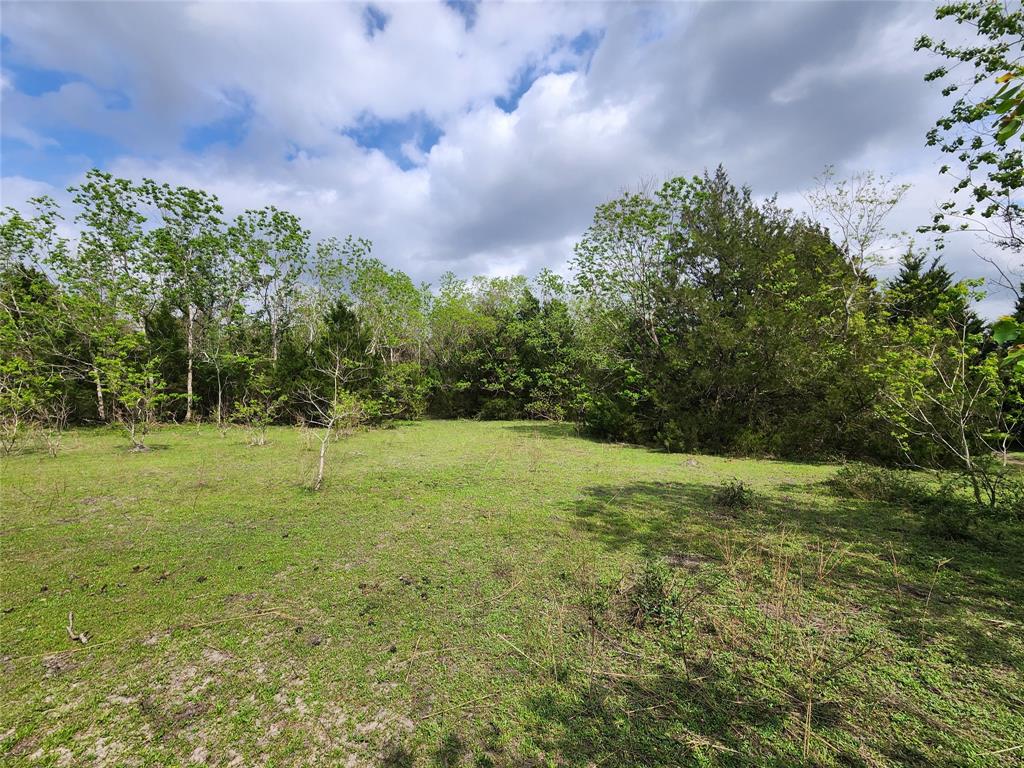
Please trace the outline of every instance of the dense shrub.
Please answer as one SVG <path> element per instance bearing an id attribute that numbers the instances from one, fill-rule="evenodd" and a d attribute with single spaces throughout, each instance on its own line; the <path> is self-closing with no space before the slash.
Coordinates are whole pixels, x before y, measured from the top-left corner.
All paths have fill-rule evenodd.
<path id="1" fill-rule="evenodd" d="M 384 368 L 376 385 L 376 397 L 381 415 L 386 418 L 409 419 L 420 419 L 426 411 L 428 398 L 432 383 L 420 365 L 413 363 L 401 363 Z"/>
<path id="2" fill-rule="evenodd" d="M 731 480 L 721 484 L 712 492 L 712 501 L 715 506 L 727 509 L 745 509 L 751 507 L 756 501 L 756 494 L 750 486 L 739 480 Z"/>
<path id="3" fill-rule="evenodd" d="M 486 420 L 514 420 L 523 416 L 518 404 L 510 398 L 504 398 L 496 397 L 493 399 L 485 401 L 479 412 L 479 418 Z"/>

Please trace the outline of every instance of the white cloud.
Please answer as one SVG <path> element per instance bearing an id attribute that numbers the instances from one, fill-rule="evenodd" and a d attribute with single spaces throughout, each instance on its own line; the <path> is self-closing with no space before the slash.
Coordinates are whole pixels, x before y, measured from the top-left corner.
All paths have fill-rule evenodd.
<path id="1" fill-rule="evenodd" d="M 48 195 L 56 199 L 60 192 L 47 183 L 38 180 L 17 176 L 5 176 L 0 178 L 0 204 L 13 206 L 24 203 L 32 198 Z"/>
<path id="2" fill-rule="evenodd" d="M 69 126 L 113 137 L 124 149 L 109 170 L 199 186 L 218 193 L 229 212 L 272 203 L 298 212 L 316 236 L 353 233 L 374 239 L 380 257 L 420 279 L 434 280 L 442 272 L 502 274 L 563 265 L 597 204 L 642 179 L 691 174 L 724 162 L 735 180 L 795 200 L 827 163 L 846 171 L 869 168 L 892 172 L 916 185 L 894 222 L 910 231 L 925 220 L 946 191 L 933 150 L 923 146 L 923 134 L 945 107 L 921 75 L 933 62 L 912 51 L 913 39 L 931 24 L 932 7 L 922 4 L 482 4 L 474 28 L 441 3 L 386 6 L 387 27 L 368 38 L 361 4 L 82 3 L 5 5 L 5 33 L 18 64 L 72 72 L 84 79 L 37 98 L 5 89 L 4 134 L 42 148 L 52 126 Z M 405 172 L 380 151 L 365 149 L 340 131 L 369 114 L 386 121 L 424 114 L 444 131 L 439 143 L 424 152 L 417 137 L 394 147 L 415 165 Z M 240 100 L 246 104 L 248 134 L 239 145 L 215 144 L 199 154 L 181 149 L 184 129 L 238 114 Z M 965 274 L 987 273 L 967 242 L 949 248 L 950 262 Z M 528 71 L 542 73 L 509 114 L 494 105 Z M 568 43 L 585 30 L 602 38 L 592 61 Z M 25 180 L 4 181 L 5 201 L 22 194 Z M 109 110 L 111 94 L 127 94 L 131 109 Z"/>

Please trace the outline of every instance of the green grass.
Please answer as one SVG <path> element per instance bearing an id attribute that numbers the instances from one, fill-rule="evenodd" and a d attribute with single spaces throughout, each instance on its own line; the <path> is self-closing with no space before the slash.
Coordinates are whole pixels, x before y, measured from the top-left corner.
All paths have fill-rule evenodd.
<path id="1" fill-rule="evenodd" d="M 913 513 L 881 504 L 833 497 L 826 484 L 834 466 L 674 455 L 576 438 L 567 427 L 526 423 L 425 422 L 358 434 L 332 445 L 324 491 L 308 491 L 316 454 L 297 429 L 273 428 L 267 447 L 248 447 L 243 434 L 204 427 L 164 428 L 151 436 L 153 451 L 132 454 L 116 431 L 71 432 L 59 457 L 27 452 L 3 465 L 0 759 L 4 765 L 538 765 L 578 766 L 695 765 L 1017 765 L 1024 756 L 1024 559 L 1019 531 L 983 532 L 973 542 L 930 539 Z M 69 611 L 88 644 L 73 643 L 66 629 Z M 719 491 L 736 478 L 754 494 Z M 662 612 L 635 614 L 652 601 Z M 644 598 L 636 583 L 646 567 Z"/>

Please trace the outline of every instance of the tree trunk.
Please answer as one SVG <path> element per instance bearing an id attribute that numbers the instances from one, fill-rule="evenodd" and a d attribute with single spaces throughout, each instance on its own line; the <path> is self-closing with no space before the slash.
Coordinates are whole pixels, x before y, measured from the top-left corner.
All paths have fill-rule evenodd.
<path id="1" fill-rule="evenodd" d="M 140 439 L 138 435 L 140 431 L 139 424 L 134 416 L 128 415 L 123 418 L 122 421 L 129 435 L 133 447 L 132 451 L 140 452 L 145 450 L 144 437 Z"/>
<path id="2" fill-rule="evenodd" d="M 195 305 L 189 304 L 188 311 L 187 336 L 186 340 L 187 346 L 186 408 L 185 421 L 190 422 L 192 418 L 193 392 L 193 375 L 194 341 Z"/>
<path id="3" fill-rule="evenodd" d="M 97 400 L 98 418 L 102 421 L 106 422 L 106 412 L 102 387 L 100 376 L 98 368 L 93 367 L 93 374 L 95 382 Z"/>
<path id="4" fill-rule="evenodd" d="M 272 347 L 271 354 L 272 363 L 276 366 L 278 358 L 278 323 L 275 314 L 270 314 L 271 338 L 271 343 Z"/>
<path id="5" fill-rule="evenodd" d="M 218 427 L 222 426 L 223 418 L 223 410 L 222 387 L 221 375 L 219 366 L 218 364 L 217 371 L 217 419 Z"/>
<path id="6" fill-rule="evenodd" d="M 324 472 L 325 458 L 330 438 L 330 432 L 329 430 L 321 440 L 321 446 L 319 454 L 319 459 L 318 470 L 314 486 L 314 491 L 319 491 L 322 485 Z"/>

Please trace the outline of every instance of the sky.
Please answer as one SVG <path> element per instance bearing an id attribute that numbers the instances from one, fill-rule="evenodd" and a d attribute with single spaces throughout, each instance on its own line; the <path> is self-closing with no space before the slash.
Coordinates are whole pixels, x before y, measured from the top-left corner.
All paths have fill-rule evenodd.
<path id="1" fill-rule="evenodd" d="M 67 201 L 66 189 L 93 166 L 134 179 L 148 177 L 216 192 L 229 215 L 270 204 L 295 212 L 317 238 L 351 234 L 372 239 L 376 256 L 418 279 L 435 283 L 441 274 L 531 275 L 546 266 L 563 272 L 597 205 L 639 185 L 725 166 L 734 181 L 800 210 L 815 178 L 830 164 L 840 176 L 870 169 L 914 186 L 891 220 L 892 228 L 912 232 L 928 219 L 949 188 L 938 151 L 925 145 L 925 132 L 949 108 L 936 85 L 922 81 L 936 60 L 912 48 L 921 32 L 947 32 L 933 20 L 934 4 L 924 2 L 498 3 L 457 0 L 400 3 L 255 2 L 2 2 L 0 15 L 0 203 L 20 208 L 38 193 Z M 991 249 L 973 235 L 957 234 L 944 251 L 945 262 L 962 276 L 990 276 L 992 269 L 977 256 Z M 1010 308 L 1010 296 L 995 294 L 981 304 L 982 313 L 994 317 Z"/>

